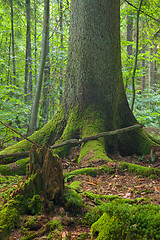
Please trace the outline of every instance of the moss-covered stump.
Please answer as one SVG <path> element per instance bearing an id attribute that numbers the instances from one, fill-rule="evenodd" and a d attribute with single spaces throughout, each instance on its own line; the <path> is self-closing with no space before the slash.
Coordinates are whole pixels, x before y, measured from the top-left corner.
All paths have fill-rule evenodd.
<path id="1" fill-rule="evenodd" d="M 45 147 L 37 148 L 33 144 L 30 151 L 30 156 L 28 174 L 27 179 L 19 185 L 19 187 L 11 193 L 9 195 L 8 199 L 5 199 L 3 204 L 0 209 L 0 216 L 2 217 L 0 221 L 0 239 L 6 239 L 7 235 L 10 233 L 13 228 L 17 227 L 17 222 L 18 224 L 20 214 L 39 214 L 43 212 L 44 206 L 47 202 L 51 201 L 58 197 L 62 193 L 63 189 L 63 173 L 61 164 L 58 156 L 52 154 L 52 150 Z"/>
<path id="2" fill-rule="evenodd" d="M 29 181 L 32 177 L 32 180 L 30 184 L 26 183 L 23 188 L 26 190 L 22 190 L 23 194 L 27 194 L 31 195 L 27 192 L 31 189 L 34 194 L 40 194 L 41 190 L 44 195 L 45 199 L 50 201 L 61 194 L 63 190 L 63 172 L 61 164 L 59 159 L 57 155 L 52 155 L 52 150 L 45 147 L 38 148 L 37 149 L 35 145 L 32 145 L 30 152 L 29 171 L 29 175 L 28 179 Z M 27 187 L 29 184 L 29 188 Z"/>

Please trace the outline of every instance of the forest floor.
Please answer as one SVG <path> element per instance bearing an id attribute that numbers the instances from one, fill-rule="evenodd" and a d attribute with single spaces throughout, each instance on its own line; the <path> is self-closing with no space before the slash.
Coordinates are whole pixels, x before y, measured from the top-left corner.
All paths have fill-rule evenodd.
<path id="1" fill-rule="evenodd" d="M 79 182 L 78 192 L 81 194 L 83 201 L 92 208 L 97 205 L 96 201 L 87 197 L 85 192 L 92 192 L 93 194 L 108 195 L 116 195 L 122 198 L 127 199 L 141 199 L 145 198 L 149 199 L 150 203 L 156 204 L 160 204 L 160 178 L 150 178 L 133 174 L 127 171 L 121 171 L 115 167 L 117 163 L 123 161 L 147 167 L 153 167 L 149 159 L 149 156 L 135 156 L 137 155 L 123 157 L 119 155 L 111 155 L 109 156 L 113 161 L 107 163 L 109 167 L 114 169 L 114 173 L 109 173 L 104 171 L 100 171 L 96 176 L 84 175 L 76 175 L 69 179 L 65 184 L 69 186 L 71 183 L 76 181 Z M 30 234 L 30 238 L 23 238 L 28 233 L 23 231 L 22 232 L 22 228 L 13 230 L 9 237 L 9 240 L 30 239 L 41 239 L 45 240 L 50 239 L 61 239 L 63 240 L 68 239 L 85 240 L 91 239 L 90 228 L 81 223 L 81 220 L 85 214 L 85 211 L 81 214 L 74 215 L 65 210 L 64 206 L 55 206 L 53 214 L 47 213 L 36 217 L 36 221 L 38 219 L 36 227 L 30 229 L 33 234 L 31 238 L 31 232 Z M 87 165 L 78 164 L 77 162 L 79 154 L 79 147 L 74 147 L 67 158 L 62 159 L 62 164 L 64 172 L 71 172 L 75 170 L 84 168 Z M 0 178 L 0 189 L 1 193 L 0 198 L 1 203 L 4 195 L 5 197 L 5 192 L 11 187 L 16 187 L 23 178 L 16 176 L 12 181 L 10 176 L 5 176 L 6 182 L 1 180 L 2 175 Z M 49 220 L 60 220 L 63 227 L 58 230 L 55 236 L 51 235 L 49 236 L 44 232 L 42 236 L 42 231 L 45 225 Z M 99 167 L 104 164 L 104 160 L 98 160 L 93 163 L 88 166 L 90 167 Z M 26 216 L 21 216 L 21 225 L 23 226 L 29 217 L 25 215 Z M 30 216 L 34 218 L 36 216 Z"/>

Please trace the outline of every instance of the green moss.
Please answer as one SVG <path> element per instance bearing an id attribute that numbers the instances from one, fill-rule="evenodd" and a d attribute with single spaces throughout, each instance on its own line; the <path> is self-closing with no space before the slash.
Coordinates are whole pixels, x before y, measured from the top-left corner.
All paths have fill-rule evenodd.
<path id="1" fill-rule="evenodd" d="M 34 195 L 32 199 L 30 201 L 28 205 L 28 213 L 31 214 L 40 214 L 42 213 L 44 209 L 43 208 L 43 203 L 39 195 Z"/>
<path id="2" fill-rule="evenodd" d="M 26 173 L 26 166 L 29 162 L 29 158 L 24 158 L 26 159 L 22 159 L 17 161 L 13 163 L 11 163 L 7 165 L 0 165 L 0 173 L 3 175 L 25 175 Z"/>
<path id="3" fill-rule="evenodd" d="M 26 198 L 22 195 L 18 194 L 18 195 L 8 201 L 7 204 L 8 206 L 9 204 L 10 208 L 14 208 L 15 209 L 21 214 L 29 213 L 28 212 L 28 202 L 31 200 Z"/>
<path id="4" fill-rule="evenodd" d="M 46 223 L 48 224 L 45 225 L 45 228 L 47 231 L 48 232 L 56 230 L 54 229 L 63 230 L 63 228 L 60 220 L 58 219 L 54 220 L 52 220 Z"/>
<path id="5" fill-rule="evenodd" d="M 73 189 L 77 191 L 79 191 L 81 183 L 81 181 L 75 181 L 71 183 L 68 187 Z"/>
<path id="6" fill-rule="evenodd" d="M 80 194 L 78 194 L 75 190 L 71 189 L 68 189 L 67 191 L 67 188 L 65 194 L 64 192 L 65 207 L 66 207 L 68 211 L 72 212 L 74 214 L 81 213 L 82 211 L 83 201 Z"/>
<path id="7" fill-rule="evenodd" d="M 124 240 L 126 236 L 121 234 L 122 230 L 122 225 L 121 227 L 119 223 L 118 225 L 118 219 L 115 217 L 114 216 L 110 217 L 108 214 L 104 213 L 99 219 L 99 220 L 92 225 L 91 230 L 91 239 L 102 240 L 115 240 L 120 239 Z"/>
<path id="8" fill-rule="evenodd" d="M 64 173 L 65 181 L 71 177 L 71 178 L 78 175 L 89 175 L 94 177 L 97 176 L 97 175 L 100 170 L 101 169 L 97 167 L 93 168 L 95 167 L 89 167 L 85 168 L 79 169 L 73 171 L 69 173 Z"/>
<path id="9" fill-rule="evenodd" d="M 65 172 L 64 174 L 65 182 L 67 182 L 67 180 L 71 179 L 75 176 L 80 175 L 87 175 L 92 176 L 94 177 L 98 175 L 96 174 L 100 174 L 102 170 L 104 173 L 104 171 L 109 173 L 112 174 L 116 171 L 107 165 L 105 164 L 103 165 L 99 167 L 89 167 L 78 169 L 68 173 L 69 172 Z"/>
<path id="10" fill-rule="evenodd" d="M 62 239 L 62 232 L 63 228 L 59 220 L 52 220 L 46 224 L 46 230 L 48 227 L 49 232 L 51 232 L 51 233 L 47 235 L 47 239 L 49 240 L 58 239 L 56 240 L 61 239 Z"/>
<path id="11" fill-rule="evenodd" d="M 138 136 L 136 137 L 138 137 L 137 141 L 138 143 L 137 147 L 138 145 L 138 152 L 142 154 L 149 154 L 152 146 L 155 146 L 160 145 L 160 142 L 159 142 L 154 139 L 147 133 L 142 129 L 141 128 L 138 132 Z"/>
<path id="12" fill-rule="evenodd" d="M 78 110 L 78 106 L 77 106 L 72 109 L 71 109 L 69 113 L 69 117 L 65 128 L 62 135 L 55 144 L 58 144 L 65 141 L 70 139 L 79 137 L 79 127 L 80 117 L 81 113 Z M 67 156 L 72 145 L 66 145 L 66 146 L 58 148 L 52 151 L 56 154 L 60 156 L 61 157 Z"/>
<path id="13" fill-rule="evenodd" d="M 92 235 L 92 239 L 96 239 L 98 240 L 102 239 L 106 240 L 113 239 L 120 239 L 124 240 L 141 239 L 145 240 L 149 239 L 153 239 L 157 240 L 160 239 L 160 216 L 159 212 L 160 210 L 160 206 L 150 205 L 132 205 L 125 203 L 119 203 L 115 201 L 111 203 L 102 204 L 99 208 L 92 209 L 92 214 L 96 214 L 101 217 L 94 223 L 91 228 Z"/>
<path id="14" fill-rule="evenodd" d="M 12 208 L 8 206 L 4 208 L 0 211 L 0 239 L 6 240 L 7 236 L 11 231 L 13 229 L 16 227 L 19 227 L 20 221 L 19 215 L 17 210 L 16 208 Z"/>
<path id="15" fill-rule="evenodd" d="M 97 139 L 99 140 L 95 140 L 89 141 L 82 145 L 82 148 L 80 152 L 79 159 L 78 157 L 78 162 L 80 162 L 82 160 L 86 160 L 92 162 L 92 161 L 100 159 L 100 160 L 104 160 L 108 161 L 111 160 L 107 157 L 105 149 L 103 142 L 103 140 L 101 139 Z"/>
<path id="16" fill-rule="evenodd" d="M 120 168 L 124 170 L 126 170 L 132 173 L 142 176 L 149 177 L 151 176 L 153 178 L 154 175 L 155 177 L 155 178 L 160 176 L 160 169 L 156 169 L 151 167 L 146 167 L 134 164 L 123 162 L 120 163 Z"/>
<path id="17" fill-rule="evenodd" d="M 81 123 L 80 128 L 81 126 L 81 136 L 82 138 L 95 135 L 97 134 L 105 131 L 105 118 L 104 114 L 100 111 L 94 109 L 93 106 L 91 106 L 87 108 L 82 115 Z M 81 149 L 78 161 L 79 162 L 82 160 L 87 160 L 91 161 L 99 159 L 108 160 L 106 161 L 111 160 L 107 157 L 105 149 L 105 143 L 104 138 L 98 138 L 98 139 L 86 142 L 87 143 L 83 144 Z"/>
<path id="18" fill-rule="evenodd" d="M 24 227 L 25 228 L 29 230 L 33 230 L 31 231 L 35 230 L 38 230 L 41 226 L 41 218 L 40 220 L 39 216 L 35 215 L 36 216 L 27 216 L 27 218 L 25 218 Z"/>
<path id="19" fill-rule="evenodd" d="M 105 201 L 110 202 L 114 200 L 115 200 L 120 203 L 130 203 L 130 204 L 143 202 L 148 203 L 149 201 L 149 199 L 143 198 L 129 199 L 125 199 L 117 195 L 106 195 L 96 194 L 90 191 L 86 191 L 88 192 L 84 192 L 85 196 L 93 201 L 98 205 L 102 204 Z"/>

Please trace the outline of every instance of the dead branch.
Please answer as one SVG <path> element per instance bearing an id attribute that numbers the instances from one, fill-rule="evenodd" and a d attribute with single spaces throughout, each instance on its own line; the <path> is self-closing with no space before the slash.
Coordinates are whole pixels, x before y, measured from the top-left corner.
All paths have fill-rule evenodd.
<path id="1" fill-rule="evenodd" d="M 116 130 L 107 132 L 103 132 L 95 135 L 93 136 L 86 137 L 81 139 L 71 139 L 61 143 L 51 146 L 49 147 L 53 149 L 54 149 L 70 144 L 80 144 L 84 142 L 86 142 L 90 140 L 94 140 L 98 138 L 107 136 L 116 135 L 130 131 L 140 128 L 144 127 L 143 126 L 143 125 L 138 124 L 133 126 L 132 126 Z"/>
<path id="2" fill-rule="evenodd" d="M 25 139 L 33 144 L 37 145 L 37 146 L 41 147 L 41 145 L 39 145 L 39 144 L 34 142 L 20 133 L 18 132 L 10 126 L 5 123 L 1 121 L 0 122 L 8 128 L 12 130 L 14 132 L 21 136 L 21 137 Z"/>

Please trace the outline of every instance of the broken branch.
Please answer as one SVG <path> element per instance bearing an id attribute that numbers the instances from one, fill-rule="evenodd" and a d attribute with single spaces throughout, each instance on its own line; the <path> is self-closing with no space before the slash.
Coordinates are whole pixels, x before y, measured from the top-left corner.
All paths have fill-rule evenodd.
<path id="1" fill-rule="evenodd" d="M 8 128 L 12 130 L 14 132 L 21 136 L 21 137 L 25 139 L 33 144 L 37 145 L 37 146 L 41 147 L 41 145 L 39 145 L 39 144 L 34 142 L 20 133 L 18 132 L 10 126 L 5 123 L 1 121 L 0 122 Z"/>
<path id="2" fill-rule="evenodd" d="M 78 144 L 89 141 L 90 140 L 94 140 L 98 138 L 107 136 L 116 135 L 123 133 L 143 127 L 143 125 L 138 124 L 133 126 L 132 126 L 116 130 L 107 132 L 103 132 L 95 135 L 93 136 L 86 137 L 81 139 L 71 139 L 61 143 L 51 146 L 50 147 L 51 149 L 55 149 L 69 144 Z"/>

